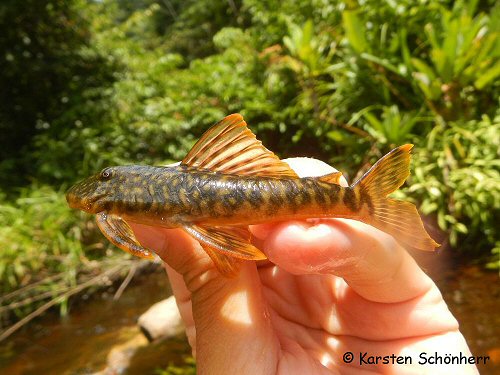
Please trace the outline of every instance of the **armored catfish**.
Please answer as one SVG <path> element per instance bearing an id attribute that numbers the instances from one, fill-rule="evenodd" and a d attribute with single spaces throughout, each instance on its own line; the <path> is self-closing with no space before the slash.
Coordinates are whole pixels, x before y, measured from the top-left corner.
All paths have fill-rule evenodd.
<path id="1" fill-rule="evenodd" d="M 179 165 L 154 167 L 137 165 L 109 167 L 70 188 L 66 196 L 69 206 L 97 215 L 97 224 L 105 236 L 118 247 L 140 257 L 153 258 L 152 251 L 143 247 L 136 238 L 127 221 L 169 228 L 181 228 L 196 239 L 211 258 L 219 271 L 226 276 L 236 275 L 239 259 L 254 260 L 266 259 L 265 255 L 252 244 L 248 225 L 295 219 L 337 217 L 359 220 L 392 235 L 400 244 L 423 250 L 433 250 L 439 246 L 426 232 L 415 205 L 386 197 L 401 186 L 409 175 L 410 152 L 413 146 L 408 144 L 395 148 L 379 160 L 358 180 L 348 187 L 343 187 L 338 183 L 342 174 L 338 172 L 319 177 L 299 178 L 289 166 L 261 144 L 250 130 L 240 114 L 232 114 L 210 128 L 199 140 Z"/>

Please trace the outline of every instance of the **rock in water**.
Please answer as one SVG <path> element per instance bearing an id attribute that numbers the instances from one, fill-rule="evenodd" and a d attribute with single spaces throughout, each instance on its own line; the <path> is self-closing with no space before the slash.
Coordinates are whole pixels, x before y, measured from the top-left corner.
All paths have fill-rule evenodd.
<path id="1" fill-rule="evenodd" d="M 174 296 L 168 298 L 153 305 L 143 314 L 138 318 L 138 324 L 141 330 L 150 342 L 162 338 L 170 338 L 178 335 L 184 331 L 184 326 Z"/>

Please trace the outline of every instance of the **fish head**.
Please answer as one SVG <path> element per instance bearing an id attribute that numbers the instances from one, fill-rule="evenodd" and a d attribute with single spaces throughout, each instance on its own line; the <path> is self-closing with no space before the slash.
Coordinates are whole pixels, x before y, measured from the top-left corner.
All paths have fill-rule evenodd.
<path id="1" fill-rule="evenodd" d="M 100 172 L 85 179 L 72 186 L 66 193 L 66 200 L 71 208 L 79 209 L 91 213 L 96 213 L 104 211 L 109 211 L 118 185 L 123 178 L 123 174 L 122 167 L 107 167 Z"/>

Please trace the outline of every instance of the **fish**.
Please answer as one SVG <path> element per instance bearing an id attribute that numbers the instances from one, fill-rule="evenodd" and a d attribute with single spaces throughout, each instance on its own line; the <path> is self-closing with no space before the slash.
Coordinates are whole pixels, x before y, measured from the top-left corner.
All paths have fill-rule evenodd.
<path id="1" fill-rule="evenodd" d="M 199 242 L 222 275 L 232 277 L 236 275 L 242 260 L 266 260 L 265 254 L 253 244 L 248 225 L 311 218 L 346 218 L 361 221 L 393 236 L 401 245 L 427 251 L 435 250 L 439 245 L 427 232 L 414 204 L 387 197 L 404 183 L 410 174 L 410 151 L 414 145 L 406 144 L 395 148 L 380 159 L 358 180 L 346 187 L 340 185 L 341 171 L 318 177 L 300 177 L 283 161 L 265 147 L 250 130 L 241 114 L 233 114 L 226 117 L 207 130 L 178 165 L 164 166 L 133 165 L 107 167 L 100 172 L 74 185 L 67 191 L 66 198 L 70 207 L 95 214 L 98 227 L 107 239 L 122 250 L 143 258 L 154 259 L 154 251 L 141 245 L 128 223 L 132 222 L 167 228 L 180 228 Z"/>

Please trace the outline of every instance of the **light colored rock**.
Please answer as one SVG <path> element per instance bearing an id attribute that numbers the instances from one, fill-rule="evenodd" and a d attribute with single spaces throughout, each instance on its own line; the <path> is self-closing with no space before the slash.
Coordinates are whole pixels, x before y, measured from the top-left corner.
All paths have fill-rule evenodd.
<path id="1" fill-rule="evenodd" d="M 113 347 L 107 355 L 106 367 L 101 371 L 93 373 L 92 375 L 117 375 L 126 373 L 127 370 L 130 365 L 132 358 L 139 349 L 148 345 L 148 341 L 144 335 L 137 329 L 137 326 L 131 326 L 124 329 L 123 328 L 124 334 L 132 336 L 129 339 Z"/>
<path id="2" fill-rule="evenodd" d="M 172 296 L 153 305 L 143 314 L 138 318 L 138 324 L 142 331 L 149 341 L 153 341 L 162 338 L 167 338 L 176 336 L 184 331 L 184 326 L 174 297 Z"/>

